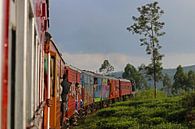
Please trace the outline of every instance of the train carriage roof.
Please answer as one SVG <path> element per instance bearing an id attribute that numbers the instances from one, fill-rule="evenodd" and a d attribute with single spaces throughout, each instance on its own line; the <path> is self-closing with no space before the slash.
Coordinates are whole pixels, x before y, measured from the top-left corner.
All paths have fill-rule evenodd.
<path id="1" fill-rule="evenodd" d="M 80 69 L 75 67 L 71 65 L 66 63 L 65 66 L 80 73 L 83 71 L 81 70 Z"/>
<path id="2" fill-rule="evenodd" d="M 95 76 L 95 73 L 91 72 L 92 71 L 82 70 L 82 73 L 87 74 L 91 76 Z"/>
<path id="3" fill-rule="evenodd" d="M 126 82 L 131 82 L 129 80 L 125 79 L 118 79 L 121 81 Z"/>
<path id="4" fill-rule="evenodd" d="M 105 78 L 114 80 L 118 80 L 120 79 L 110 76 L 104 76 Z"/>
<path id="5" fill-rule="evenodd" d="M 51 37 L 50 41 L 52 44 L 56 52 L 57 52 L 61 59 L 64 63 L 65 65 L 65 61 L 62 56 L 62 55 L 58 49 L 60 47 L 57 47 L 53 39 Z"/>

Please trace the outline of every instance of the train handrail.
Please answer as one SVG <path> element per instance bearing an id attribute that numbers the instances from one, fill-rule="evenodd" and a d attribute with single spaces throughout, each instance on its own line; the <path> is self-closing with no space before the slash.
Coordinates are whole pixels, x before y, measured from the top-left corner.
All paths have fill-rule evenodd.
<path id="1" fill-rule="evenodd" d="M 39 129 L 43 127 L 41 127 L 42 125 L 43 117 L 43 113 L 42 113 L 46 104 L 46 101 L 42 101 L 38 108 L 35 112 L 34 116 L 33 117 L 30 121 L 29 123 L 31 124 L 27 125 L 26 129 Z"/>

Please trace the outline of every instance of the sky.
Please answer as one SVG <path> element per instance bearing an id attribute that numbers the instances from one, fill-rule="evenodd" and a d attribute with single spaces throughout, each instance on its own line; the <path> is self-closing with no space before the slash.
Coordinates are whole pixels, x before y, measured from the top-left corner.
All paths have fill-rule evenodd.
<path id="1" fill-rule="evenodd" d="M 50 0 L 50 28 L 49 30 L 56 44 L 63 55 L 65 62 L 82 69 L 97 71 L 105 59 L 108 59 L 110 63 L 115 67 L 115 71 L 122 71 L 128 62 L 136 67 L 141 65 L 150 63 L 150 56 L 146 55 L 145 51 L 145 47 L 140 47 L 139 38 L 138 36 L 134 35 L 126 30 L 127 27 L 133 24 L 132 16 L 138 16 L 137 7 L 154 1 L 151 0 L 56 0 Z M 180 65 L 186 66 L 195 64 L 195 0 L 158 0 L 160 8 L 164 10 L 165 13 L 160 20 L 165 22 L 165 26 L 163 30 L 167 33 L 160 39 L 160 43 L 162 46 L 161 53 L 165 55 L 163 59 L 163 67 L 168 68 L 174 68 Z"/>

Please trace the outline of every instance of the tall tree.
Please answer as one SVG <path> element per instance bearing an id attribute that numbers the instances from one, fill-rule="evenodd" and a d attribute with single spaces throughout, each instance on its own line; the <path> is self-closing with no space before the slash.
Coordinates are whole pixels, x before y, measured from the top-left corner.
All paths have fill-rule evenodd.
<path id="1" fill-rule="evenodd" d="M 161 62 L 163 55 L 158 51 L 161 49 L 161 45 L 159 43 L 159 38 L 165 34 L 162 30 L 165 23 L 160 21 L 160 18 L 164 12 L 158 5 L 158 2 L 152 2 L 154 3 L 147 4 L 137 8 L 138 11 L 140 15 L 137 17 L 133 16 L 134 24 L 129 27 L 127 27 L 127 30 L 131 31 L 134 34 L 138 34 L 141 36 L 140 40 L 141 44 L 139 45 L 144 46 L 146 46 L 146 50 L 145 48 L 147 54 L 151 55 L 151 60 L 152 62 L 149 68 L 152 70 L 152 75 L 154 82 L 154 97 L 156 97 L 156 83 L 158 79 L 158 76 L 157 71 L 161 71 Z"/>
<path id="2" fill-rule="evenodd" d="M 191 70 L 188 72 L 188 75 L 186 87 L 188 91 L 192 89 L 193 91 L 195 88 L 195 72 Z"/>
<path id="3" fill-rule="evenodd" d="M 148 88 L 148 84 L 147 80 L 150 80 L 150 75 L 149 77 L 146 69 L 146 65 L 145 64 L 141 64 L 138 68 L 139 73 L 142 75 L 144 85 L 142 86 L 145 86 L 141 88 L 147 89 Z"/>
<path id="4" fill-rule="evenodd" d="M 168 74 L 165 74 L 163 77 L 163 85 L 164 89 L 169 96 L 171 94 L 172 82 Z"/>
<path id="5" fill-rule="evenodd" d="M 108 60 L 104 60 L 104 61 L 100 68 L 99 67 L 99 72 L 102 72 L 104 74 L 111 73 L 109 72 L 114 71 L 114 67 L 110 64 Z"/>
<path id="6" fill-rule="evenodd" d="M 154 70 L 155 72 L 156 77 L 155 75 L 155 81 L 158 82 L 163 79 L 162 68 L 163 70 L 162 65 L 162 63 L 158 61 L 156 61 L 155 66 L 155 71 L 154 68 L 154 64 L 152 63 L 145 67 L 145 68 L 147 75 L 150 75 L 148 76 L 149 80 L 152 80 L 154 77 Z"/>
<path id="7" fill-rule="evenodd" d="M 187 75 L 185 74 L 182 66 L 180 65 L 179 65 L 176 70 L 176 72 L 174 76 L 174 80 L 173 87 L 174 88 L 173 91 L 174 93 L 178 94 L 179 91 L 183 89 L 183 90 L 187 90 L 186 89 Z"/>
<path id="8" fill-rule="evenodd" d="M 133 65 L 129 64 L 128 63 L 124 69 L 123 75 L 122 73 L 123 78 L 130 80 L 130 81 L 135 83 L 137 89 L 140 89 L 144 87 L 147 87 L 146 84 L 147 86 L 147 83 L 141 73 L 139 73 L 139 72 Z"/>

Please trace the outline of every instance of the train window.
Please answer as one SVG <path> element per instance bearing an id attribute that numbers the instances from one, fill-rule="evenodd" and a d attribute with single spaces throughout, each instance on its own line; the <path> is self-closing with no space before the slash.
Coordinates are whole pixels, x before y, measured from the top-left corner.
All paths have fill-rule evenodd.
<path id="1" fill-rule="evenodd" d="M 53 57 L 51 57 L 50 64 L 50 77 L 51 91 L 51 96 L 53 96 L 54 98 L 55 94 L 55 58 Z"/>
<path id="2" fill-rule="evenodd" d="M 94 84 L 98 84 L 98 82 L 97 78 L 94 78 Z"/>
<path id="3" fill-rule="evenodd" d="M 57 89 L 56 94 L 57 92 L 56 96 L 59 97 L 60 97 L 60 74 L 57 74 L 56 83 L 56 91 Z"/>
<path id="4" fill-rule="evenodd" d="M 12 29 L 11 34 L 11 65 L 12 63 L 11 68 L 11 89 L 10 87 L 11 91 L 11 102 L 10 106 L 12 107 L 10 107 L 11 113 L 10 111 L 11 115 L 10 113 L 11 118 L 10 116 L 11 120 L 10 119 L 11 123 L 11 129 L 14 129 L 14 116 L 15 112 L 14 114 L 15 108 L 14 109 L 15 101 L 15 71 L 16 55 L 16 31 Z"/>

